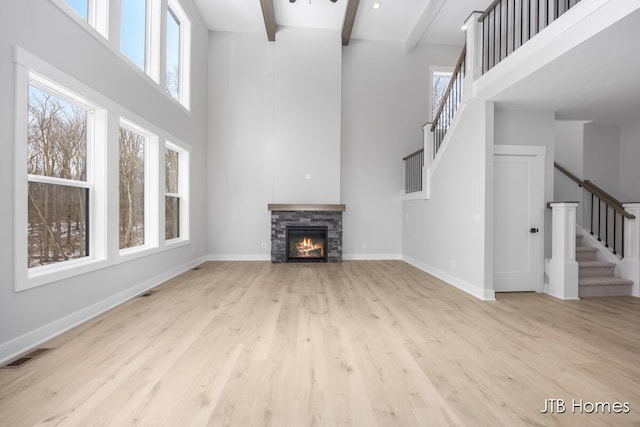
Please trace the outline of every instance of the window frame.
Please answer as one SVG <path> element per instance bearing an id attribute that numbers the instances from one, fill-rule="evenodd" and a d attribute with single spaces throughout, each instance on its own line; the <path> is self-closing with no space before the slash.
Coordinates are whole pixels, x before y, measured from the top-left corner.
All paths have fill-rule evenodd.
<path id="1" fill-rule="evenodd" d="M 107 97 L 78 81 L 19 46 L 14 47 L 15 78 L 14 93 L 14 237 L 14 291 L 19 292 L 115 265 L 191 244 L 189 237 L 189 156 L 192 148 L 172 135 L 111 100 Z M 74 103 L 85 103 L 94 113 L 91 129 L 87 128 L 87 139 L 91 133 L 95 138 L 88 148 L 88 163 L 90 155 L 94 168 L 87 166 L 87 178 L 93 185 L 93 192 L 90 198 L 90 256 L 42 266 L 35 271 L 27 265 L 28 241 L 28 175 L 27 170 L 28 148 L 28 117 L 29 95 L 28 87 L 34 75 L 44 83 L 48 92 L 66 99 L 71 98 Z M 119 162 L 119 126 L 122 121 L 135 126 L 137 131 L 146 131 L 150 136 L 147 163 L 145 184 L 150 183 L 148 202 L 149 227 L 145 226 L 145 233 L 149 232 L 148 244 L 120 252 L 118 219 L 119 199 L 119 180 L 117 174 Z M 165 144 L 180 153 L 181 236 L 168 242 L 164 241 L 164 152 Z M 46 181 L 56 181 L 54 177 L 46 177 Z"/>
<path id="2" fill-rule="evenodd" d="M 162 202 L 163 206 L 162 213 L 163 223 L 162 232 L 163 240 L 165 245 L 172 245 L 177 243 L 189 241 L 189 210 L 190 202 L 189 204 L 190 149 L 183 144 L 179 145 L 173 142 L 166 140 L 163 152 L 163 175 L 162 180 L 164 187 Z M 178 237 L 170 239 L 166 239 L 166 220 L 165 216 L 166 208 L 166 197 L 173 197 L 178 198 L 179 202 L 178 221 Z M 165 150 L 175 151 L 178 155 L 178 193 L 168 193 L 166 187 L 166 161 Z"/>
<path id="3" fill-rule="evenodd" d="M 186 110 L 190 110 L 190 103 L 191 45 L 192 23 L 191 19 L 181 4 L 178 0 L 168 0 L 164 15 L 164 22 L 165 26 L 170 12 L 179 22 L 179 65 L 178 98 L 173 97 L 166 89 L 167 69 L 166 59 L 168 42 L 168 35 L 165 27 L 164 53 L 165 57 L 164 70 L 164 81 L 161 87 L 169 97 L 179 102 Z"/>
<path id="4" fill-rule="evenodd" d="M 87 31 L 131 68 L 134 72 L 147 78 L 143 79 L 183 110 L 187 115 L 191 115 L 191 53 L 192 21 L 185 9 L 178 0 L 147 0 L 147 16 L 145 41 L 145 70 L 141 70 L 128 56 L 121 52 L 120 33 L 120 2 L 107 0 L 89 0 L 88 17 L 86 21 L 64 0 L 49 0 Z M 166 16 L 169 6 L 181 22 L 180 35 L 180 95 L 177 99 L 166 91 Z"/>
<path id="5" fill-rule="evenodd" d="M 144 138 L 144 244 L 125 248 L 119 248 L 119 241 L 120 237 L 118 234 L 118 242 L 119 256 L 123 257 L 150 249 L 158 247 L 158 232 L 159 215 L 157 207 L 158 181 L 158 136 L 132 121 L 120 116 L 119 129 L 123 128 Z M 118 163 L 120 159 L 120 142 L 118 137 Z M 118 198 L 118 213 L 120 208 L 120 202 Z"/>
<path id="6" fill-rule="evenodd" d="M 101 174 L 106 170 L 106 164 L 98 159 L 106 158 L 106 147 L 98 142 L 106 133 L 106 125 L 107 111 L 88 94 L 83 86 L 64 74 L 20 48 L 16 48 L 14 59 L 16 63 L 15 83 L 15 133 L 14 156 L 15 193 L 14 224 L 16 232 L 14 248 L 15 291 L 24 290 L 93 270 L 106 264 L 106 247 L 100 243 L 105 241 L 105 230 L 106 218 L 102 196 L 104 192 L 104 179 Z M 87 109 L 87 172 L 86 181 L 79 181 L 36 175 L 29 175 L 27 169 L 28 147 L 28 135 L 27 131 L 29 100 L 29 86 L 33 86 L 63 100 Z M 89 230 L 87 236 L 89 240 L 89 256 L 37 267 L 29 268 L 25 258 L 28 251 L 28 191 L 25 183 L 31 182 L 89 188 Z M 23 236 L 18 230 L 23 230 Z"/>

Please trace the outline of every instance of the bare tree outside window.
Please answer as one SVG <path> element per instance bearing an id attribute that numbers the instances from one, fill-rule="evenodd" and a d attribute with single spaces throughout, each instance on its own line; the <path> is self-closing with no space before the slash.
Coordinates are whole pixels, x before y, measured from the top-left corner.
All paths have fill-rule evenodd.
<path id="1" fill-rule="evenodd" d="M 165 151 L 165 239 L 168 240 L 180 237 L 180 206 L 179 183 L 179 160 L 180 154 L 176 151 L 167 148 Z"/>
<path id="2" fill-rule="evenodd" d="M 452 73 L 448 72 L 433 72 L 432 89 L 432 108 L 433 118 L 434 118 L 444 98 L 446 90 L 450 82 Z"/>
<path id="3" fill-rule="evenodd" d="M 128 248 L 143 245 L 145 241 L 145 143 L 145 137 L 127 129 L 121 127 L 119 136 L 120 146 L 120 198 L 119 216 L 120 230 L 120 249 Z"/>
<path id="4" fill-rule="evenodd" d="M 28 147 L 27 170 L 30 175 L 28 186 L 28 264 L 30 268 L 88 256 L 88 203 L 89 193 L 88 186 L 81 184 L 87 177 L 87 111 L 36 87 L 29 85 L 28 126 Z M 63 181 L 47 182 L 48 178 L 57 178 Z"/>

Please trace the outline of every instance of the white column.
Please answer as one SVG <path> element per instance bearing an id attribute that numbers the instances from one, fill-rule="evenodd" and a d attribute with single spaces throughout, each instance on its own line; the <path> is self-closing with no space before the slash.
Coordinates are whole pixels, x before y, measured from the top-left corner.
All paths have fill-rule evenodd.
<path id="1" fill-rule="evenodd" d="M 578 265 L 575 254 L 576 250 L 576 213 L 578 202 L 561 202 L 559 203 L 551 203 L 552 211 L 552 257 L 546 265 L 547 274 L 549 278 L 549 288 L 548 293 L 555 297 L 566 300 L 572 300 L 579 299 L 578 294 Z"/>
<path id="2" fill-rule="evenodd" d="M 466 33 L 466 71 L 464 83 L 464 89 L 466 94 L 471 97 L 475 96 L 474 86 L 473 82 L 482 75 L 482 39 L 482 24 L 478 23 L 478 18 L 483 12 L 473 12 L 467 19 L 464 24 Z"/>
<path id="3" fill-rule="evenodd" d="M 633 219 L 624 218 L 624 230 L 625 232 L 623 240 L 624 250 L 624 257 L 620 265 L 622 277 L 635 281 L 632 290 L 632 296 L 640 297 L 640 203 L 626 203 L 622 205 L 626 211 L 635 216 Z"/>

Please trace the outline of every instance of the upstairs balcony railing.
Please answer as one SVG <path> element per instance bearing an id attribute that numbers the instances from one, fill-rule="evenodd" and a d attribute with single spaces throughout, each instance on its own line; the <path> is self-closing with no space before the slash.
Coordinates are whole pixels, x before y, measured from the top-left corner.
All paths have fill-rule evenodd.
<path id="1" fill-rule="evenodd" d="M 580 1 L 581 0 L 495 0 L 489 7 L 478 19 L 482 29 L 481 33 L 482 43 L 482 74 L 493 67 Z"/>
<path id="2" fill-rule="evenodd" d="M 448 86 L 430 123 L 430 144 L 427 157 L 429 162 L 434 159 L 442 146 L 447 132 L 462 100 L 464 89 L 463 81 L 475 79 L 480 73 L 484 74 L 571 8 L 581 0 L 495 0 L 486 11 L 479 13 L 476 23 L 478 30 L 473 32 L 472 40 L 468 38 L 471 48 L 470 59 L 467 63 L 467 46 L 464 47 L 456 64 Z M 418 151 L 404 158 L 405 166 L 405 194 L 422 190 L 425 153 Z M 478 58 L 474 58 L 475 42 L 479 37 Z M 469 79 L 465 79 L 468 66 L 471 71 Z"/>

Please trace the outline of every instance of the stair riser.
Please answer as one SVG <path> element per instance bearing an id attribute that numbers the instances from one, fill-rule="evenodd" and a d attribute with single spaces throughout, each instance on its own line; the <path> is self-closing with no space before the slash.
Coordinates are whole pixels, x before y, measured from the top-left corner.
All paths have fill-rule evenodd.
<path id="1" fill-rule="evenodd" d="M 576 252 L 576 260 L 579 261 L 596 261 L 597 259 L 597 254 L 598 253 L 589 251 L 590 252 Z"/>
<path id="2" fill-rule="evenodd" d="M 601 277 L 614 276 L 614 267 L 612 266 L 610 267 L 588 267 L 590 268 L 580 267 L 579 270 L 579 277 Z"/>
<path id="3" fill-rule="evenodd" d="M 581 285 L 579 288 L 579 297 L 595 297 L 618 296 L 627 296 L 631 295 L 632 287 L 634 285 L 595 285 L 585 286 Z"/>

